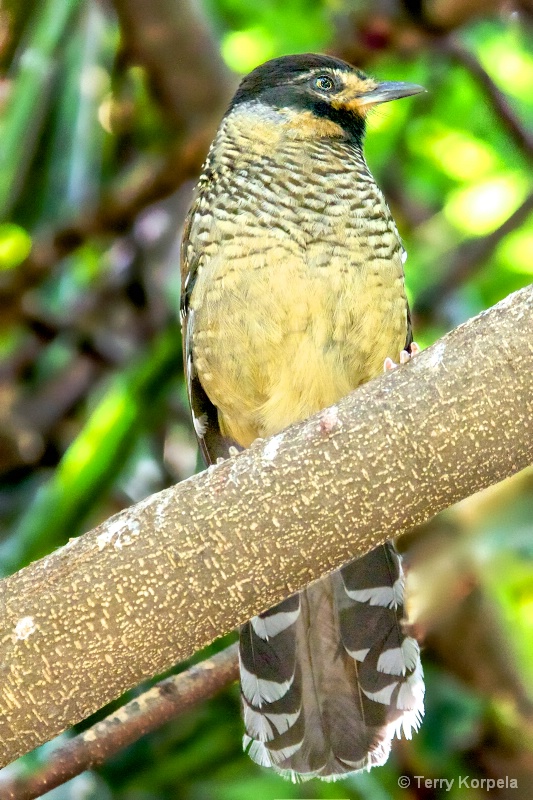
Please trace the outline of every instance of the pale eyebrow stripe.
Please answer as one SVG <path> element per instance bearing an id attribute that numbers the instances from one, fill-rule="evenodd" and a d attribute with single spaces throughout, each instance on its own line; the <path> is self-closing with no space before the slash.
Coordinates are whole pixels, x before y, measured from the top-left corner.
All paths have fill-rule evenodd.
<path id="1" fill-rule="evenodd" d="M 347 71 L 343 71 L 336 68 L 326 66 L 322 68 L 317 67 L 312 70 L 305 73 L 300 74 L 295 80 L 296 83 L 304 82 L 315 75 L 327 74 L 331 74 L 338 78 L 342 79 L 347 75 L 352 74 Z"/>

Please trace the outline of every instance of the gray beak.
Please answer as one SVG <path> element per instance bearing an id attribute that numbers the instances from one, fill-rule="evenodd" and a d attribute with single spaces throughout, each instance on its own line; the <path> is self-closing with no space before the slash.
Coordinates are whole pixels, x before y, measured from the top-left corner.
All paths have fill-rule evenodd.
<path id="1" fill-rule="evenodd" d="M 376 88 L 365 94 L 360 97 L 360 102 L 370 106 L 413 95 L 426 91 L 424 87 L 416 84 L 404 82 L 397 82 L 392 81 L 379 83 Z"/>

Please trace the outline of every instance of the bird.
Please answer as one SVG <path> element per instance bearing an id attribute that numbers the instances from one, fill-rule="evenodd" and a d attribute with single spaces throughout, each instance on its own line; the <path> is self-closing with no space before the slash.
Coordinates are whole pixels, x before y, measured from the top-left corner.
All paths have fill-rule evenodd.
<path id="1" fill-rule="evenodd" d="M 259 66 L 243 78 L 219 126 L 203 166 L 184 225 L 181 250 L 181 310 L 185 375 L 196 437 L 208 466 L 320 411 L 415 353 L 404 281 L 405 252 L 388 206 L 365 161 L 363 147 L 367 114 L 376 105 L 424 91 L 422 86 L 403 82 L 379 82 L 348 63 L 331 56 L 310 53 L 278 57 Z M 390 541 L 250 620 L 241 627 L 239 650 L 245 749 L 254 761 L 296 781 L 315 777 L 330 781 L 386 762 L 394 735 L 410 737 L 423 716 L 424 686 L 419 644 L 405 632 L 402 560 Z"/>

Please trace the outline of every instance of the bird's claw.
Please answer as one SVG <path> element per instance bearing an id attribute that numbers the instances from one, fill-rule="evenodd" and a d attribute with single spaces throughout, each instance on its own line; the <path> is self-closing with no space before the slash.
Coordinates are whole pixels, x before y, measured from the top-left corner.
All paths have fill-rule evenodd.
<path id="1" fill-rule="evenodd" d="M 391 357 L 387 357 L 384 362 L 384 372 L 387 372 L 396 368 L 400 365 L 406 364 L 416 355 L 420 352 L 420 348 L 416 342 L 412 342 L 408 350 L 403 349 L 400 353 L 399 364 L 395 363 Z"/>

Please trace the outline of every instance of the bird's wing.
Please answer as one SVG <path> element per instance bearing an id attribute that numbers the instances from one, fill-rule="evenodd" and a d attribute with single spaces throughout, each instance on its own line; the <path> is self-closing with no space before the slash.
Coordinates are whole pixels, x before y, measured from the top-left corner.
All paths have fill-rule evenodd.
<path id="1" fill-rule="evenodd" d="M 206 464 L 216 463 L 217 459 L 229 457 L 229 448 L 237 444 L 221 433 L 217 409 L 210 400 L 201 383 L 194 365 L 193 350 L 194 312 L 190 304 L 192 294 L 200 266 L 199 259 L 189 246 L 189 235 L 194 209 L 194 204 L 186 222 L 182 239 L 181 254 L 181 290 L 180 313 L 182 325 L 183 359 L 187 390 L 194 428 L 198 443 Z"/>
<path id="2" fill-rule="evenodd" d="M 412 321 L 410 308 L 407 302 L 407 332 L 405 348 L 404 349 L 408 352 L 410 352 L 410 347 L 413 341 L 412 328 Z"/>

